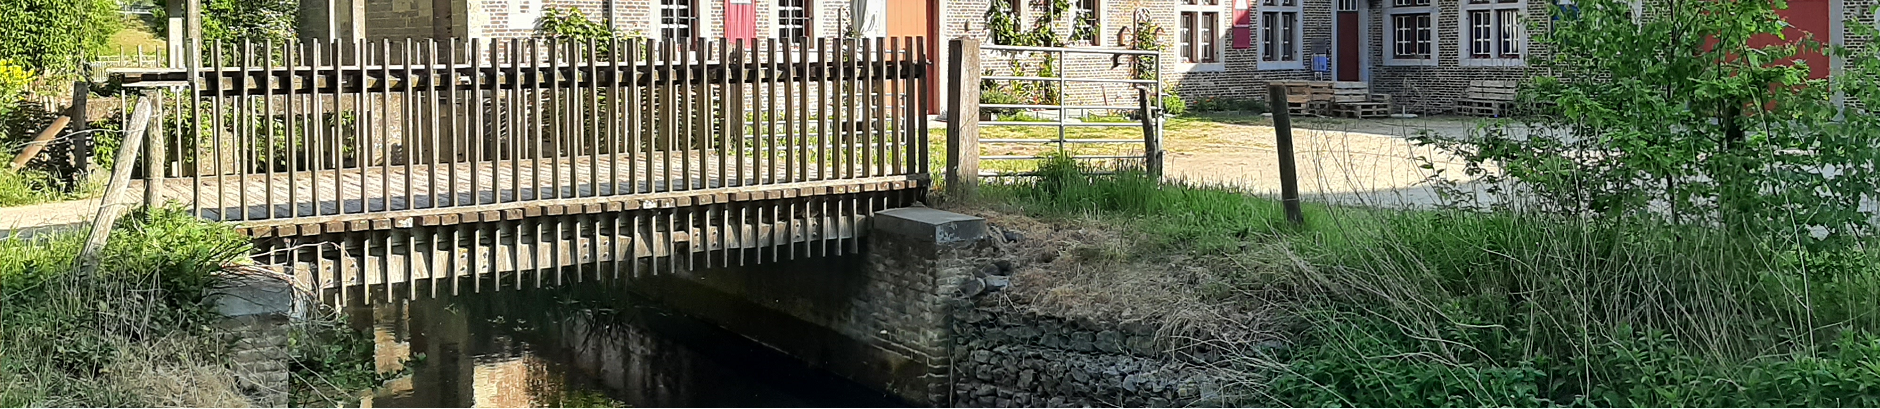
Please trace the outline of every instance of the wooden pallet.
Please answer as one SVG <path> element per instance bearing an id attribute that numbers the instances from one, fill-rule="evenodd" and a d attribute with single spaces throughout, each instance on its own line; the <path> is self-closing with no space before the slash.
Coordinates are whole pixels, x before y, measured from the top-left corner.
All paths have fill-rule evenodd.
<path id="1" fill-rule="evenodd" d="M 1291 115 L 1300 116 L 1306 115 L 1315 116 L 1325 116 L 1329 109 L 1329 104 L 1323 101 L 1310 101 L 1308 102 L 1288 102 L 1288 111 Z"/>
<path id="2" fill-rule="evenodd" d="M 1351 118 L 1383 118 L 1389 116 L 1390 104 L 1381 102 L 1358 102 L 1354 103 L 1342 103 L 1333 105 L 1331 111 L 1332 117 Z"/>
<path id="3" fill-rule="evenodd" d="M 1457 101 L 1456 106 L 1455 113 L 1459 115 L 1486 117 L 1504 117 L 1511 113 L 1513 105 L 1513 101 L 1491 100 L 1462 99 Z"/>

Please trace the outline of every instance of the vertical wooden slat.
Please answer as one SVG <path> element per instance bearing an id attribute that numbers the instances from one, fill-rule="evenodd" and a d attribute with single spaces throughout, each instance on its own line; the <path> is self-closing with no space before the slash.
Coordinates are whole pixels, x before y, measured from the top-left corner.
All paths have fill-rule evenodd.
<path id="1" fill-rule="evenodd" d="M 697 117 L 700 113 L 696 106 L 696 96 L 692 96 L 694 73 L 692 69 L 697 62 L 697 49 L 699 49 L 699 38 L 679 40 L 679 54 L 679 105 L 672 111 L 679 111 L 679 120 L 674 124 L 679 127 L 679 133 L 673 133 L 674 138 L 679 140 L 679 183 L 682 189 L 692 189 L 692 151 L 697 143 L 697 136 L 694 131 L 697 127 Z M 671 180 L 667 180 L 667 184 L 671 184 Z"/>
<path id="2" fill-rule="evenodd" d="M 727 152 L 731 149 L 731 135 L 738 135 L 731 128 L 731 124 L 737 124 L 734 111 L 730 111 L 734 104 L 731 100 L 731 58 L 729 58 L 729 44 L 726 38 L 713 39 L 718 49 L 718 69 L 705 70 L 705 79 L 712 79 L 714 70 L 718 79 L 718 90 L 711 90 L 711 86 L 707 86 L 707 102 L 717 106 L 712 111 L 719 117 L 710 124 L 718 124 L 718 129 L 706 129 L 717 134 L 713 139 L 718 145 L 718 186 L 705 186 L 705 188 L 728 188 L 729 176 L 725 175 L 729 169 Z"/>
<path id="3" fill-rule="evenodd" d="M 415 168 L 414 164 L 417 159 L 417 121 L 417 109 L 413 108 L 418 99 L 413 97 L 415 88 L 412 84 L 412 66 L 417 66 L 417 58 L 412 58 L 412 39 L 405 38 L 403 53 L 399 53 L 399 61 L 404 71 L 398 82 L 404 86 L 404 92 L 399 93 L 399 114 L 405 118 L 398 123 L 405 127 L 399 131 L 399 144 L 404 147 L 404 189 L 404 206 L 400 206 L 400 210 L 409 210 L 417 207 L 417 193 L 413 190 Z M 417 285 L 412 285 L 412 289 L 417 289 Z M 415 248 L 407 248 L 413 250 L 415 256 Z"/>
<path id="4" fill-rule="evenodd" d="M 927 143 L 927 114 L 930 110 L 929 105 L 929 84 L 932 80 L 928 74 L 932 63 L 928 57 L 927 43 L 925 39 L 917 36 L 914 40 L 915 60 L 916 64 L 911 71 L 917 76 L 913 89 L 917 108 L 912 114 L 913 123 L 909 130 L 909 134 L 914 146 L 914 152 L 913 159 L 918 163 L 913 172 L 924 175 L 930 172 L 930 162 L 929 147 Z"/>
<path id="5" fill-rule="evenodd" d="M 855 171 L 860 177 L 869 177 L 877 174 L 874 170 L 877 157 L 873 153 L 874 145 L 874 121 L 876 117 L 873 110 L 876 91 L 874 77 L 875 72 L 874 41 L 865 38 L 860 41 L 860 51 L 857 65 L 859 68 L 856 74 L 859 91 L 857 107 L 859 111 L 856 122 L 858 142 L 855 148 L 860 154 L 859 168 Z"/>
<path id="6" fill-rule="evenodd" d="M 805 40 L 799 43 L 799 56 L 792 74 L 793 80 L 797 82 L 796 103 L 797 117 L 790 119 L 797 124 L 796 141 L 790 148 L 796 151 L 796 173 L 791 180 L 795 182 L 809 180 L 810 153 L 811 149 L 810 126 L 812 115 L 809 109 L 812 89 L 809 67 L 812 45 L 810 41 Z"/>
<path id="7" fill-rule="evenodd" d="M 226 72 L 223 66 L 222 56 L 225 50 L 220 38 L 211 42 L 211 70 L 214 79 L 210 80 L 212 93 L 211 102 L 211 154 L 207 159 L 212 161 L 216 187 L 215 206 L 217 214 L 216 220 L 229 220 L 227 215 L 228 209 L 225 202 L 227 186 L 226 175 L 227 171 L 224 167 L 224 153 L 223 142 L 228 136 L 223 124 L 225 81 Z"/>
<path id="8" fill-rule="evenodd" d="M 392 191 L 391 187 L 392 173 L 391 127 L 393 122 L 389 117 L 392 112 L 391 105 L 391 48 L 389 39 L 381 39 L 378 58 L 379 78 L 375 88 L 379 91 L 378 105 L 372 110 L 377 116 L 380 131 L 377 136 L 378 140 L 378 154 L 380 162 L 380 189 L 377 195 L 380 199 L 381 211 L 391 211 Z"/>
<path id="9" fill-rule="evenodd" d="M 801 109 L 801 100 L 806 97 L 807 89 L 800 70 L 802 61 L 807 58 L 807 53 L 803 51 L 796 52 L 797 58 L 792 58 L 792 52 L 787 48 L 782 50 L 783 64 L 780 68 L 785 77 L 780 97 L 784 106 L 783 127 L 783 171 L 785 175 L 783 182 L 797 182 L 802 174 L 798 168 L 801 162 L 798 156 L 802 154 L 805 141 L 801 136 L 805 132 L 801 129 L 806 122 L 798 113 Z M 793 44 L 801 50 L 807 50 L 807 41 L 799 41 Z"/>
<path id="10" fill-rule="evenodd" d="M 309 176 L 312 206 L 311 212 L 313 216 L 325 215 L 322 188 L 322 177 L 326 168 L 325 161 L 330 160 L 331 155 L 327 149 L 329 139 L 327 129 L 334 124 L 328 124 L 324 114 L 327 109 L 325 105 L 326 83 L 331 81 L 329 77 L 324 77 L 321 68 L 325 64 L 321 51 L 326 47 L 326 41 L 315 39 L 307 43 L 309 75 L 308 79 L 311 114 L 308 120 L 310 124 L 308 151 L 310 155 L 310 167 L 312 171 Z M 316 263 L 316 271 L 321 267 Z"/>
<path id="11" fill-rule="evenodd" d="M 522 201 L 521 180 L 521 167 L 525 134 L 522 119 L 522 99 L 523 89 L 521 70 L 521 43 L 517 38 L 512 38 L 508 40 L 509 74 L 505 77 L 510 86 L 507 93 L 509 104 L 503 111 L 507 117 L 507 132 L 510 172 L 510 202 Z"/>
<path id="12" fill-rule="evenodd" d="M 814 70 L 812 76 L 816 88 L 814 106 L 814 115 L 816 127 L 815 136 L 815 159 L 811 166 L 815 169 L 815 180 L 828 180 L 830 176 L 830 154 L 833 149 L 832 138 L 834 133 L 830 131 L 831 120 L 835 110 L 831 103 L 831 83 L 832 77 L 830 67 L 833 55 L 829 38 L 817 38 L 815 61 L 811 63 Z"/>
<path id="13" fill-rule="evenodd" d="M 531 37 L 528 41 L 528 48 L 525 56 L 529 62 L 529 71 L 527 80 L 530 91 L 525 97 L 524 103 L 529 107 L 528 112 L 523 118 L 529 131 L 529 139 L 531 156 L 530 171 L 532 182 L 531 187 L 534 200 L 543 200 L 541 173 L 542 167 L 542 126 L 540 126 L 541 114 L 541 59 L 539 55 L 539 40 Z"/>
<path id="14" fill-rule="evenodd" d="M 471 205 L 482 205 L 483 201 L 481 196 L 482 188 L 481 166 L 488 158 L 487 146 L 488 134 L 484 128 L 488 118 L 486 113 L 483 68 L 484 56 L 481 38 L 471 38 L 469 42 L 469 51 L 466 56 L 471 60 L 470 92 L 469 138 L 470 151 L 469 181 L 468 186 Z"/>
<path id="15" fill-rule="evenodd" d="M 871 110 L 867 124 L 869 132 L 870 149 L 873 159 L 871 163 L 872 169 L 871 176 L 887 175 L 887 148 L 886 139 L 888 126 L 891 122 L 887 116 L 891 112 L 885 107 L 888 100 L 886 53 L 887 49 L 886 37 L 879 37 L 874 40 L 870 66 L 868 105 Z"/>
<path id="16" fill-rule="evenodd" d="M 601 185 L 602 179 L 599 171 L 603 162 L 600 153 L 608 151 L 602 148 L 601 136 L 611 118 L 600 106 L 601 81 L 598 76 L 600 72 L 595 46 L 596 42 L 590 37 L 584 45 L 587 69 L 583 74 L 588 99 L 586 109 L 578 116 L 587 125 L 583 126 L 588 164 L 589 176 L 587 185 L 591 188 L 588 197 L 599 197 L 602 193 Z"/>
<path id="17" fill-rule="evenodd" d="M 677 70 L 680 66 L 676 64 L 675 58 L 683 58 L 683 54 L 675 50 L 679 43 L 673 39 L 667 39 L 663 41 L 661 58 L 663 65 L 660 70 L 662 91 L 658 111 L 661 116 L 658 130 L 654 131 L 654 136 L 661 144 L 661 171 L 662 176 L 659 180 L 663 185 L 663 191 L 673 191 L 673 153 L 677 148 L 677 134 L 682 128 L 675 126 L 675 121 L 682 117 L 684 111 L 680 107 L 681 100 L 677 94 L 680 89 L 677 84 Z"/>
<path id="18" fill-rule="evenodd" d="M 626 123 L 627 144 L 625 148 L 629 154 L 627 175 L 630 193 L 635 194 L 641 193 L 640 183 L 642 179 L 639 175 L 641 159 L 651 157 L 639 155 L 641 140 L 640 136 L 644 127 L 642 114 L 652 104 L 642 101 L 644 87 L 640 84 L 642 79 L 640 58 L 643 44 L 640 39 L 628 38 L 625 43 L 625 49 L 628 65 L 627 97 L 624 102 L 628 104 Z M 635 236 L 637 246 L 638 236 Z"/>
<path id="19" fill-rule="evenodd" d="M 563 78 L 561 56 L 561 45 L 558 38 L 550 37 L 547 41 L 547 54 L 545 58 L 548 65 L 545 75 L 549 89 L 548 94 L 549 104 L 543 119 L 548 122 L 550 134 L 548 152 L 551 162 L 550 197 L 558 199 L 563 197 L 562 188 L 564 184 L 562 179 L 563 175 L 565 139 L 570 132 L 567 125 L 567 119 L 570 111 L 566 106 L 565 92 L 561 85 Z M 538 278 L 538 287 L 542 281 Z"/>
<path id="20" fill-rule="evenodd" d="M 265 192 L 264 199 L 265 219 L 276 218 L 275 209 L 278 204 L 275 193 L 276 175 L 274 164 L 279 153 L 275 134 L 274 105 L 274 57 L 276 42 L 272 40 L 265 40 L 262 45 L 261 61 L 257 71 L 259 82 L 258 86 L 262 89 L 262 103 L 263 109 L 259 114 L 259 120 L 263 121 L 262 134 L 258 141 L 262 145 L 257 151 L 257 164 L 263 167 Z"/>
<path id="21" fill-rule="evenodd" d="M 899 175 L 904 174 L 906 161 L 909 157 L 905 151 L 905 140 L 903 136 L 908 131 L 909 123 L 907 115 L 912 111 L 909 106 L 913 102 L 909 96 L 910 81 L 906 73 L 906 69 L 909 58 L 908 47 L 912 47 L 906 37 L 897 37 L 893 46 L 894 51 L 892 72 L 896 90 L 894 120 L 891 139 L 893 173 Z"/>
<path id="22" fill-rule="evenodd" d="M 771 44 L 775 39 L 752 40 L 748 63 L 745 68 L 751 77 L 748 96 L 752 105 L 748 108 L 752 119 L 750 130 L 751 160 L 752 164 L 751 179 L 752 184 L 760 185 L 769 184 L 773 168 L 774 148 L 772 130 L 774 129 L 773 114 L 774 90 L 771 86 L 775 71 L 773 63 Z"/>
<path id="23" fill-rule="evenodd" d="M 231 164 L 237 177 L 238 220 L 249 220 L 248 201 L 249 174 L 251 169 L 248 165 L 251 152 L 249 147 L 253 134 L 253 128 L 250 122 L 251 104 L 248 87 L 250 70 L 249 59 L 252 54 L 252 40 L 244 39 L 241 45 L 241 50 L 237 55 L 237 76 L 234 85 L 237 97 L 232 104 L 235 111 L 230 120 L 235 134 L 231 143 L 234 150 Z M 153 170 L 146 168 L 146 173 L 150 175 Z"/>
<path id="24" fill-rule="evenodd" d="M 863 90 L 860 84 L 861 60 L 859 49 L 864 42 L 859 39 L 846 39 L 844 47 L 840 49 L 842 56 L 839 60 L 841 65 L 842 90 L 840 94 L 842 109 L 841 128 L 843 132 L 842 169 L 840 177 L 853 179 L 857 174 L 859 165 L 861 130 L 858 125 L 861 117 L 860 100 L 864 99 Z"/>
<path id="25" fill-rule="evenodd" d="M 622 155 L 621 146 L 623 126 L 627 123 L 626 116 L 623 112 L 623 91 L 621 87 L 623 75 L 622 68 L 621 41 L 617 38 L 612 38 L 605 42 L 607 63 L 610 69 L 608 72 L 605 99 L 609 103 L 604 116 L 607 122 L 604 137 L 609 166 L 607 176 L 609 197 L 620 195 L 619 188 L 620 160 Z M 619 221 L 616 216 L 611 222 L 613 228 L 618 229 Z M 614 278 L 618 278 L 618 262 L 612 264 L 615 268 Z M 612 239 L 618 240 L 617 229 Z"/>
<path id="26" fill-rule="evenodd" d="M 308 151 L 304 141 L 310 128 L 301 126 L 299 117 L 305 114 L 307 107 L 303 104 L 297 104 L 306 93 L 304 88 L 298 86 L 300 76 L 298 66 L 304 63 L 304 56 L 300 56 L 301 45 L 296 39 L 288 39 L 283 51 L 285 72 L 283 83 L 286 107 L 285 111 L 287 134 L 288 139 L 283 154 L 286 159 L 288 182 L 287 217 L 297 217 L 301 215 L 300 206 L 306 198 L 301 195 L 302 184 L 297 176 L 305 165 L 301 155 Z"/>
<path id="27" fill-rule="evenodd" d="M 360 212 L 365 210 L 364 169 L 370 157 L 364 141 L 369 138 L 371 119 L 369 113 L 365 89 L 368 80 L 364 74 L 365 61 L 364 56 L 364 40 L 360 39 L 349 40 L 351 49 L 349 61 L 350 67 L 343 68 L 343 75 L 357 87 L 350 89 L 353 93 L 353 109 L 354 115 L 353 136 L 349 142 L 352 146 L 353 166 L 340 173 L 357 173 L 359 177 L 358 192 L 357 196 L 360 200 Z M 349 186 L 341 185 L 339 189 L 344 190 Z M 341 205 L 343 210 L 346 202 L 342 201 Z"/>
<path id="28" fill-rule="evenodd" d="M 192 200 L 190 206 L 192 214 L 199 218 L 204 216 L 202 194 L 203 187 L 202 178 L 205 168 L 201 111 L 202 87 L 200 79 L 201 60 L 198 54 L 191 59 L 188 70 L 189 85 L 186 89 L 189 113 L 189 130 L 184 133 L 191 141 L 191 152 L 187 153 L 193 160 L 191 172 L 192 179 L 191 188 Z M 87 91 L 86 83 L 79 83 L 73 99 L 74 104 L 71 108 L 75 117 L 74 131 L 82 131 L 88 119 L 84 105 Z M 80 168 L 85 167 L 87 153 L 77 151 L 74 155 Z M 81 147 L 87 144 L 81 138 L 73 145 Z"/>

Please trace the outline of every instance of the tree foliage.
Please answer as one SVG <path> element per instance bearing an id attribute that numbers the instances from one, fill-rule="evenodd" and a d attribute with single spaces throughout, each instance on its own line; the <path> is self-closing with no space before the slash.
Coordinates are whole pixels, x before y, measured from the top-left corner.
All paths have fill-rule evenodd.
<path id="1" fill-rule="evenodd" d="M 80 73 L 82 60 L 96 53 L 121 26 L 116 0 L 0 0 L 0 46 L 0 59 L 11 60 L 41 74 L 62 75 Z"/>
<path id="2" fill-rule="evenodd" d="M 1625 0 L 1584 0 L 1572 14 L 1555 7 L 1552 31 L 1537 29 L 1535 42 L 1553 53 L 1532 62 L 1545 71 L 1522 91 L 1544 113 L 1519 126 L 1491 126 L 1477 138 L 1447 141 L 1425 136 L 1421 141 L 1454 148 L 1478 164 L 1497 164 L 1506 177 L 1553 209 L 1571 213 L 1669 219 L 1673 222 L 1724 226 L 1779 247 L 1815 250 L 1849 247 L 1875 232 L 1869 216 L 1859 210 L 1863 200 L 1873 201 L 1880 148 L 1880 122 L 1867 109 L 1880 106 L 1880 61 L 1815 38 L 1786 38 L 1781 31 L 1790 26 L 1776 13 L 1787 5 L 1779 0 L 1674 0 L 1652 5 L 1662 12 L 1638 18 Z M 1847 58 L 1842 70 L 1830 79 L 1810 79 L 1808 66 L 1798 56 L 1807 51 Z M 1873 36 L 1872 28 L 1850 23 L 1851 36 Z M 1779 45 L 1757 46 L 1777 38 Z M 1477 166 L 1471 173 L 1490 174 Z"/>
<path id="3" fill-rule="evenodd" d="M 287 40 L 296 37 L 295 26 L 299 11 L 299 0 L 202 0 L 203 16 L 202 29 L 204 42 L 219 41 L 235 43 L 246 40 L 258 42 Z M 168 2 L 182 0 L 155 0 L 153 31 L 161 35 L 167 35 L 166 12 Z"/>

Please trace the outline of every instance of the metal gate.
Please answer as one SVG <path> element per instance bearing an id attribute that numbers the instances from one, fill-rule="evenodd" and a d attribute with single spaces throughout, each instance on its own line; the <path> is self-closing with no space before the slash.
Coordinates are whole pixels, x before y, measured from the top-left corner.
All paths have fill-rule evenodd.
<path id="1" fill-rule="evenodd" d="M 980 45 L 975 39 L 952 40 L 949 49 L 948 139 L 947 182 L 951 186 L 963 186 L 983 177 L 1019 177 L 1036 175 L 1035 166 L 1025 166 L 1055 154 L 1072 158 L 1100 173 L 1135 167 L 1159 177 L 1162 171 L 1160 54 L 1156 51 L 1113 49 Z M 1125 128 L 1137 130 L 1123 137 L 1114 131 L 1088 131 Z M 994 130 L 999 129 L 1046 129 L 1046 132 Z M 1027 95 L 1010 95 L 1011 90 L 1025 90 Z M 1027 74 L 1027 67 L 1036 61 L 1038 68 Z"/>

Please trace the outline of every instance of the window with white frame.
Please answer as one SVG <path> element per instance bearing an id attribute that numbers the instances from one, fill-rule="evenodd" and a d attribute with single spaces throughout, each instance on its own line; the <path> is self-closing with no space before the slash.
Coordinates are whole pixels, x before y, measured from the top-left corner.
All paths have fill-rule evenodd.
<path id="1" fill-rule="evenodd" d="M 1260 69 L 1301 68 L 1299 44 L 1302 39 L 1300 29 L 1300 0 L 1262 0 L 1260 11 L 1259 43 L 1260 47 Z"/>
<path id="2" fill-rule="evenodd" d="M 1220 14 L 1219 0 L 1183 0 L 1179 8 L 1180 28 L 1178 39 L 1181 62 L 1195 64 L 1215 64 L 1220 62 L 1221 48 L 1222 43 L 1219 38 Z"/>
<path id="3" fill-rule="evenodd" d="M 810 0 L 779 0 L 776 4 L 777 32 L 776 36 L 780 41 L 793 42 L 800 41 L 809 37 L 811 17 L 809 5 Z"/>
<path id="4" fill-rule="evenodd" d="M 1071 19 L 1072 29 L 1070 39 L 1074 41 L 1085 41 L 1094 46 L 1101 45 L 1101 9 L 1100 0 L 1074 0 Z"/>
<path id="5" fill-rule="evenodd" d="M 1463 0 L 1460 10 L 1462 33 L 1462 63 L 1520 64 L 1525 43 L 1524 14 L 1526 6 L 1523 0 Z"/>
<path id="6" fill-rule="evenodd" d="M 658 27 L 661 38 L 670 39 L 690 39 L 697 35 L 696 25 L 698 21 L 694 0 L 659 0 L 659 22 Z"/>
<path id="7" fill-rule="evenodd" d="M 1425 65 L 1435 63 L 1435 24 L 1436 12 L 1430 0 L 1388 0 L 1390 7 L 1387 12 L 1386 25 L 1387 44 L 1391 45 L 1386 55 L 1386 63 Z"/>

